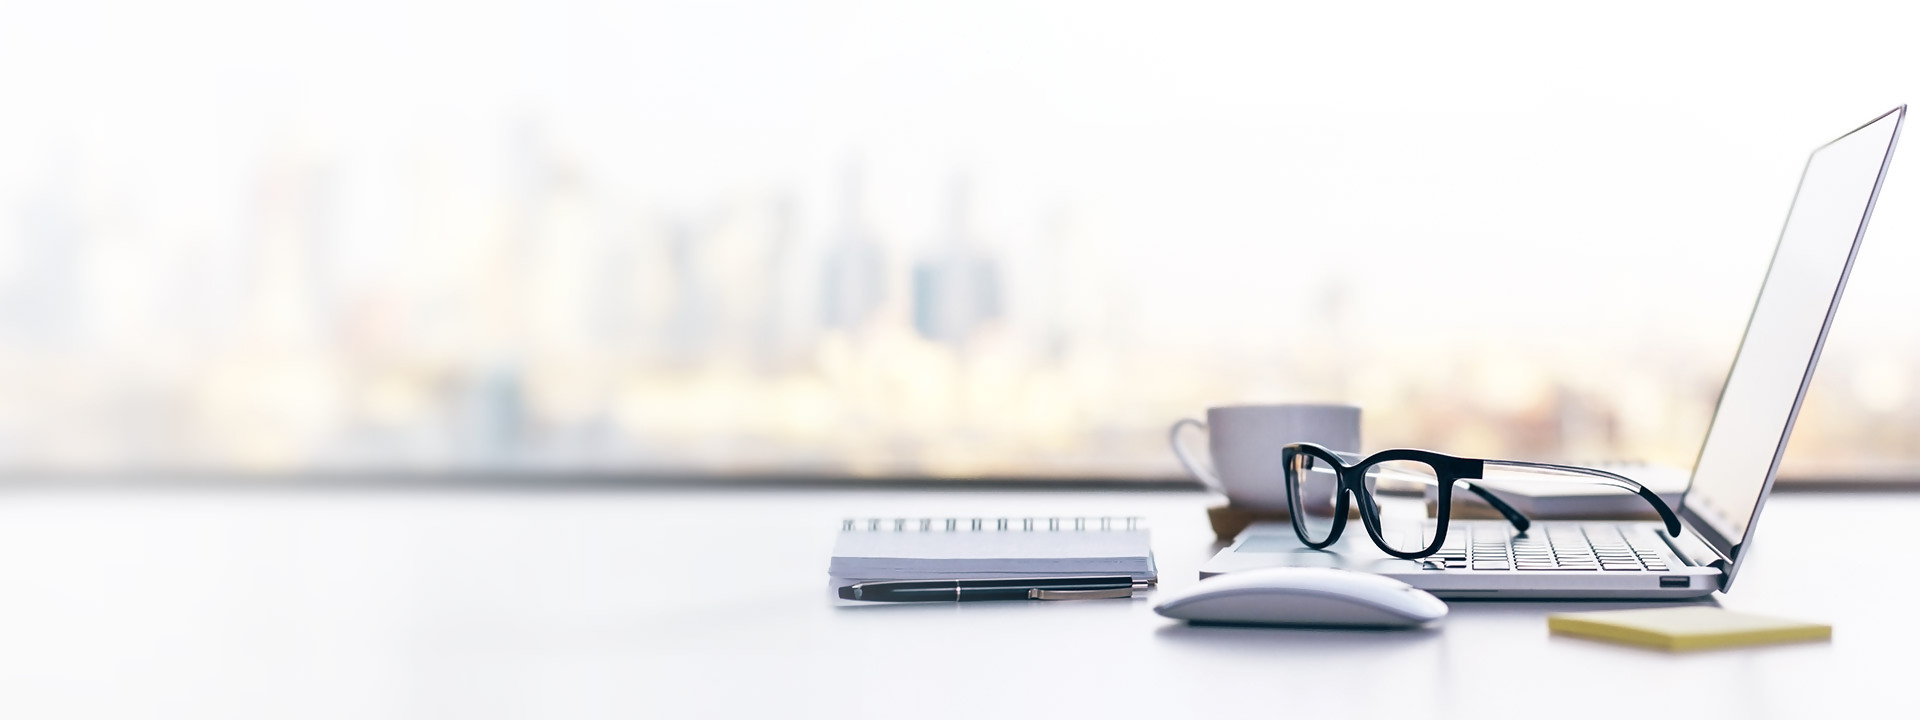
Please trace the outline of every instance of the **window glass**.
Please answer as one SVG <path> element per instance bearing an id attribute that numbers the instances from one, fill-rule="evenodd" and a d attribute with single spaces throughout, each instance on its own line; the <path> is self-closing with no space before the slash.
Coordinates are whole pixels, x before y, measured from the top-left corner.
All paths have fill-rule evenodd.
<path id="1" fill-rule="evenodd" d="M 1804 17 L 1727 33 L 1724 13 L 1669 7 L 1656 28 L 1634 13 L 1568 15 L 1593 31 L 1576 37 L 1506 30 L 1445 7 L 1113 7 L 1108 3 L 576 2 L 116 2 L 10 3 L 0 19 L 0 468 L 575 469 L 670 474 L 1170 477 L 1165 427 L 1214 403 L 1345 401 L 1365 406 L 1364 444 L 1536 459 L 1692 462 L 1808 152 L 1917 90 L 1892 21 L 1830 32 Z M 1897 158 L 1788 459 L 1788 474 L 1900 473 L 1920 455 L 1920 329 L 1911 329 L 1920 259 Z M 1806 54 L 1777 53 L 1782 36 L 1813 38 Z"/>

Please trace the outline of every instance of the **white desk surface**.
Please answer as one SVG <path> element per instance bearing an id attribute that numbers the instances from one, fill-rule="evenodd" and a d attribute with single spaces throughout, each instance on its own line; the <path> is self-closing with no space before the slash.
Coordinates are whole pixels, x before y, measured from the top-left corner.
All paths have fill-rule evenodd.
<path id="1" fill-rule="evenodd" d="M 1189 628 L 1154 615 L 1147 600 L 832 608 L 823 575 L 839 520 L 846 516 L 1125 514 L 1149 516 L 1165 587 L 1185 586 L 1213 549 L 1198 493 L 686 491 L 332 491 L 6 494 L 0 512 L 0 717 L 372 718 L 611 717 L 1503 717 L 1718 718 L 1895 716 L 1920 708 L 1920 582 L 1908 565 L 1920 495 L 1777 495 L 1763 520 L 1755 552 L 1725 606 L 1835 623 L 1832 643 L 1675 655 L 1547 634 L 1546 612 L 1623 604 L 1461 601 L 1439 629 L 1409 632 Z"/>

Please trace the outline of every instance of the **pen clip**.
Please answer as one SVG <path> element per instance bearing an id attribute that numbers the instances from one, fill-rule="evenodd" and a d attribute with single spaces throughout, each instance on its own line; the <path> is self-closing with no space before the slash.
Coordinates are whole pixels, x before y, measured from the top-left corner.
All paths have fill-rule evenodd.
<path id="1" fill-rule="evenodd" d="M 1135 589 L 1131 587 L 1122 588 L 1091 590 L 1052 590 L 1037 588 L 1028 589 L 1028 599 L 1039 600 L 1066 600 L 1131 598 Z"/>

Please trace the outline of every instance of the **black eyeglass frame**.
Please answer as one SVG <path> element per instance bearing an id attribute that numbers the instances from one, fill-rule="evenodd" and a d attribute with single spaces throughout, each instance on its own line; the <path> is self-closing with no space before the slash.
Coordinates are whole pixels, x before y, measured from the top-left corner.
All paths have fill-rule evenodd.
<path id="1" fill-rule="evenodd" d="M 1359 500 L 1362 525 L 1376 545 L 1388 554 L 1405 559 L 1418 559 L 1432 555 L 1443 545 L 1449 524 L 1453 487 L 1461 485 L 1494 508 L 1523 535 L 1532 524 L 1524 514 L 1473 481 L 1482 479 L 1487 465 L 1550 470 L 1590 476 L 1600 483 L 1631 490 L 1647 501 L 1660 517 L 1670 536 L 1678 536 L 1682 529 L 1678 517 L 1658 495 L 1636 481 L 1613 473 L 1584 467 L 1517 461 L 1464 458 L 1423 450 L 1402 448 L 1380 451 L 1349 465 L 1340 454 L 1314 443 L 1292 443 L 1281 450 L 1291 522 L 1301 542 L 1314 549 L 1324 549 L 1340 539 L 1348 519 L 1350 496 Z M 1438 483 L 1434 535 L 1430 545 L 1419 551 L 1407 552 L 1392 548 L 1384 538 L 1379 508 L 1366 484 L 1366 469 L 1389 461 L 1415 461 L 1433 468 Z M 1313 542 L 1304 523 L 1304 509 L 1300 497 L 1301 482 L 1296 476 L 1295 459 L 1304 453 L 1327 463 L 1337 476 L 1331 529 L 1324 540 Z"/>

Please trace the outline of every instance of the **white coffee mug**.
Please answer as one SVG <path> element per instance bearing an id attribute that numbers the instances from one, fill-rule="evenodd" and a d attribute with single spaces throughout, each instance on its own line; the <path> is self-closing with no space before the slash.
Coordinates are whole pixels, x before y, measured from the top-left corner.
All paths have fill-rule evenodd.
<path id="1" fill-rule="evenodd" d="M 1297 442 L 1312 442 L 1338 452 L 1357 453 L 1360 448 L 1360 407 L 1348 405 L 1310 404 L 1220 406 L 1207 409 L 1205 422 L 1190 418 L 1180 419 L 1169 430 L 1169 441 L 1176 456 L 1195 479 L 1228 496 L 1231 506 L 1252 510 L 1286 510 L 1288 506 L 1281 456 L 1284 445 Z M 1181 430 L 1190 426 L 1207 432 L 1211 468 L 1194 457 L 1180 443 Z M 1332 498 L 1333 477 L 1316 474 L 1308 480 L 1305 497 Z M 1326 507 L 1306 508 L 1311 511 L 1332 512 L 1332 505 L 1322 502 Z"/>

